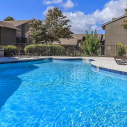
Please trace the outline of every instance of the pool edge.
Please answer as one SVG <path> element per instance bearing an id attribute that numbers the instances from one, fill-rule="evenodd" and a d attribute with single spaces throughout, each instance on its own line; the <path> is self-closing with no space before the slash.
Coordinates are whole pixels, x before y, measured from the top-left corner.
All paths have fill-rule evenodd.
<path id="1" fill-rule="evenodd" d="M 96 69 L 110 72 L 123 75 L 127 76 L 127 72 L 113 69 L 108 69 L 110 68 L 103 67 L 96 65 L 92 64 L 93 61 L 97 61 L 93 59 L 89 59 L 89 61 L 92 67 L 96 68 Z"/>
<path id="2" fill-rule="evenodd" d="M 9 61 L 0 61 L 0 64 L 14 63 L 27 62 L 37 61 L 46 60 L 78 60 L 89 61 L 92 67 L 97 68 L 97 69 L 106 71 L 115 73 L 123 75 L 126 75 L 127 77 L 127 72 L 126 71 L 122 71 L 113 69 L 110 69 L 106 67 L 102 67 L 98 65 L 93 64 L 92 62 L 97 60 L 93 59 L 89 58 L 91 59 L 88 59 L 84 58 L 86 57 L 82 58 L 82 57 L 68 58 L 64 58 L 60 57 L 62 58 L 52 57 L 42 57 L 44 58 L 39 58 L 25 59 L 13 59 Z"/>

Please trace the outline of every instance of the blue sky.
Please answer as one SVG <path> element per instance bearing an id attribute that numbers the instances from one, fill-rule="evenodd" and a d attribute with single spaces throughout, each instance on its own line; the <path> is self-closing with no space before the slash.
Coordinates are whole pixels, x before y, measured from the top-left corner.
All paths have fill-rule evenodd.
<path id="1" fill-rule="evenodd" d="M 59 7 L 67 17 L 71 20 L 70 24 L 72 25 L 72 28 L 71 28 L 74 33 L 80 34 L 84 34 L 85 32 L 85 30 L 91 31 L 92 30 L 97 29 L 98 33 L 104 33 L 104 32 L 101 27 L 101 23 L 102 24 L 108 21 L 109 21 L 113 18 L 119 17 L 120 16 L 124 14 L 124 10 L 126 2 L 126 0 L 89 0 L 91 1 L 85 0 L 0 0 L 0 5 L 2 5 L 0 8 L 0 12 L 1 12 L 0 16 L 0 20 L 2 20 L 8 16 L 11 16 L 15 18 L 13 19 L 19 20 L 23 20 L 35 18 L 38 19 L 45 19 L 46 13 L 48 9 L 48 8 Z"/>

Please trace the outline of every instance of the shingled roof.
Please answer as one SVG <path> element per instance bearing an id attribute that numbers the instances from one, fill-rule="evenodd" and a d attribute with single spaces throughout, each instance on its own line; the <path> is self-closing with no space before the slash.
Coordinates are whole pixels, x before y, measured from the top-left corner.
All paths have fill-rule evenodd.
<path id="1" fill-rule="evenodd" d="M 85 37 L 85 34 L 73 34 L 73 38 L 69 39 L 62 38 L 60 39 L 61 43 L 61 45 L 77 45 L 77 40 L 81 40 L 84 35 Z M 57 42 L 53 42 L 53 44 L 59 44 Z"/>
<path id="2" fill-rule="evenodd" d="M 24 24 L 29 22 L 30 21 L 32 20 L 15 20 L 13 21 L 5 21 L 5 22 L 13 24 L 16 28 L 17 27 Z"/>
<path id="3" fill-rule="evenodd" d="M 13 24 L 5 22 L 6 21 L 0 21 L 0 26 L 3 27 L 13 29 L 17 29 Z"/>
<path id="4" fill-rule="evenodd" d="M 60 39 L 61 43 L 61 45 L 77 45 L 77 41 L 82 39 L 82 38 L 86 36 L 86 34 L 73 34 L 73 38 L 69 39 L 60 38 L 62 39 Z M 105 37 L 105 35 L 104 34 L 98 34 L 98 39 L 103 39 L 100 41 L 104 41 Z M 57 42 L 53 42 L 53 44 L 59 44 Z M 102 36 L 103 35 L 103 38 L 101 38 Z"/>
<path id="5" fill-rule="evenodd" d="M 123 15 L 117 18 L 113 18 L 113 20 L 103 24 L 102 25 L 103 30 L 105 30 L 105 26 L 116 21 L 125 17 L 125 15 Z"/>

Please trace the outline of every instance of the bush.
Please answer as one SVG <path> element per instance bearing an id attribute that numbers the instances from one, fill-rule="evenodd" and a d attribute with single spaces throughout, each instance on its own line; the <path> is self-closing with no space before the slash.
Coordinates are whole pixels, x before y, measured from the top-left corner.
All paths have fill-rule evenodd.
<path id="1" fill-rule="evenodd" d="M 59 45 L 47 45 L 37 44 L 34 44 L 26 46 L 24 50 L 25 50 L 26 53 L 29 53 L 27 52 L 32 53 L 38 53 L 36 54 L 44 56 L 51 55 L 64 55 L 65 51 L 65 48 Z"/>
<path id="2" fill-rule="evenodd" d="M 122 43 L 117 43 L 116 50 L 116 55 L 118 56 L 122 56 L 126 54 L 126 50 L 127 46 L 125 45 L 120 44 Z"/>
<path id="3" fill-rule="evenodd" d="M 96 29 L 94 33 L 93 30 L 90 35 L 87 30 L 86 32 L 86 36 L 85 41 L 84 41 L 82 46 L 81 47 L 83 51 L 84 55 L 89 56 L 98 56 L 99 54 L 100 42 L 100 38 L 99 40 L 98 36 Z"/>
<path id="4" fill-rule="evenodd" d="M 53 56 L 58 55 L 64 55 L 65 53 L 65 48 L 63 46 L 57 45 L 51 45 L 49 46 L 50 48 L 50 55 L 55 55 Z"/>
<path id="5" fill-rule="evenodd" d="M 3 49 L 4 47 L 0 45 L 0 49 Z"/>
<path id="6" fill-rule="evenodd" d="M 13 52 L 15 55 L 17 51 L 18 53 L 18 50 L 16 46 L 10 45 L 6 45 L 8 46 L 4 46 L 4 52 L 5 56 L 8 56 L 9 52 Z"/>

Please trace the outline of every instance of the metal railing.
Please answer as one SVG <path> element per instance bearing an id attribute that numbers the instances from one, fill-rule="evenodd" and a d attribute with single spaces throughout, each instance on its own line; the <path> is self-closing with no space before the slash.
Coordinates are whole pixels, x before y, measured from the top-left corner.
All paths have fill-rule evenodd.
<path id="1" fill-rule="evenodd" d="M 27 43 L 28 42 L 28 38 L 17 37 L 16 39 L 16 43 Z"/>

